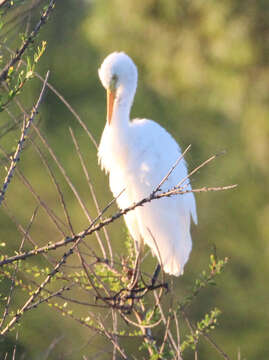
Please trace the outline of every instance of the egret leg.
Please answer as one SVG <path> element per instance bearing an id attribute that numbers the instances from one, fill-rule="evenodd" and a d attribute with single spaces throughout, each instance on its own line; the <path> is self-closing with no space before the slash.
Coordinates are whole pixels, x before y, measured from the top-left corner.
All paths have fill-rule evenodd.
<path id="1" fill-rule="evenodd" d="M 160 264 L 158 264 L 155 269 L 152 279 L 152 286 L 154 286 L 158 278 L 161 268 Z"/>

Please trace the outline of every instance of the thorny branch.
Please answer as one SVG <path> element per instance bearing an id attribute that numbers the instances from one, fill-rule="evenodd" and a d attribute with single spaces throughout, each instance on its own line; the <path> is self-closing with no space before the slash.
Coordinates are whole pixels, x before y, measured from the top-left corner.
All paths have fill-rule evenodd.
<path id="1" fill-rule="evenodd" d="M 73 242 L 90 235 L 95 232 L 101 230 L 105 226 L 113 222 L 124 215 L 138 207 L 157 199 L 178 195 L 182 195 L 191 192 L 198 192 L 219 191 L 233 189 L 238 185 L 233 185 L 218 187 L 205 187 L 197 189 L 187 190 L 181 190 L 180 188 L 176 188 L 159 194 L 153 193 L 148 197 L 144 198 L 138 202 L 124 209 L 119 211 L 112 216 L 101 221 L 96 225 L 96 223 L 104 212 L 95 219 L 92 222 L 85 230 L 73 236 L 68 236 L 64 239 L 58 242 L 52 244 L 50 243 L 44 246 L 24 253 L 9 257 L 1 261 L 0 262 L 0 266 L 2 266 L 19 260 L 23 260 L 31 256 L 50 251 L 66 245 Z"/>
<path id="2" fill-rule="evenodd" d="M 11 59 L 9 63 L 8 62 L 2 71 L 1 70 L 0 77 L 0 83 L 1 83 L 7 79 L 9 71 L 9 69 L 17 63 L 21 58 L 26 50 L 29 46 L 34 40 L 40 29 L 46 22 L 50 14 L 55 6 L 56 0 L 51 0 L 47 8 L 42 14 L 40 19 L 33 30 L 28 37 L 22 44 L 20 48 L 19 48 Z"/>
<path id="3" fill-rule="evenodd" d="M 3 200 L 9 184 L 11 180 L 15 170 L 17 164 L 20 159 L 21 152 L 22 152 L 25 140 L 34 119 L 38 112 L 38 109 L 42 101 L 47 83 L 49 73 L 48 71 L 44 82 L 38 99 L 35 105 L 34 105 L 30 115 L 28 119 L 24 120 L 21 132 L 21 136 L 18 143 L 16 150 L 12 158 L 10 166 L 5 179 L 1 190 L 0 191 L 0 207 Z"/>

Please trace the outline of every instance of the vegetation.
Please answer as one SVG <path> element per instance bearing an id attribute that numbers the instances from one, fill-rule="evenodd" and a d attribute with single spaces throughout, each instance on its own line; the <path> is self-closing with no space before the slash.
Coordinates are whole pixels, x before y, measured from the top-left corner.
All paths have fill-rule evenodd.
<path id="1" fill-rule="evenodd" d="M 267 340 L 268 326 L 268 293 L 266 285 L 269 272 L 267 257 L 268 180 L 269 108 L 268 96 L 269 70 L 269 4 L 261 0 L 254 2 L 231 0 L 224 2 L 209 1 L 165 0 L 128 1 L 120 0 L 88 2 L 33 0 L 18 1 L 0 0 L 0 82 L 0 146 L 1 166 L 0 199 L 1 212 L 0 263 L 0 357 L 4 359 L 89 359 L 93 358 L 164 359 L 266 359 L 269 355 Z M 145 248 L 145 257 L 137 274 L 134 270 L 134 251 L 132 242 L 125 230 L 122 215 L 113 202 L 106 177 L 97 166 L 96 149 L 105 121 L 105 95 L 96 72 L 104 56 L 114 50 L 123 50 L 133 58 L 139 69 L 139 87 L 132 112 L 134 117 L 152 118 L 168 129 L 185 150 L 192 143 L 186 155 L 190 172 L 213 155 L 212 160 L 193 173 L 191 179 L 197 200 L 199 225 L 193 229 L 194 248 L 183 277 L 175 278 L 153 272 L 157 262 Z M 220 189 L 229 184 L 239 184 L 235 190 L 207 192 L 208 188 Z"/>

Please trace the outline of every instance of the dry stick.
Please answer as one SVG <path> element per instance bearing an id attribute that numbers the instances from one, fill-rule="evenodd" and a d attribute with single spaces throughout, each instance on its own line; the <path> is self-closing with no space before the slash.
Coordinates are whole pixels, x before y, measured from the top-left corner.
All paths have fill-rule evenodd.
<path id="1" fill-rule="evenodd" d="M 239 185 L 238 184 L 234 184 L 232 185 L 216 187 L 204 187 L 196 189 L 182 191 L 181 188 L 175 188 L 173 189 L 158 195 L 153 197 L 152 200 L 160 198 L 172 196 L 177 195 L 181 195 L 189 193 L 198 193 L 215 191 L 219 191 L 230 190 L 235 188 Z"/>
<path id="2" fill-rule="evenodd" d="M 148 333 L 144 326 L 142 324 L 142 319 L 138 312 L 134 311 L 136 317 L 139 324 L 137 324 L 138 326 L 141 330 L 144 336 L 145 342 L 150 345 L 149 346 L 147 349 L 150 356 L 154 355 L 153 354 L 153 351 L 151 347 L 152 346 L 153 346 L 156 348 L 156 345 L 154 346 L 153 339 L 152 338 Z"/>
<path id="3" fill-rule="evenodd" d="M 112 296 L 111 295 L 111 293 L 109 293 L 109 290 L 105 284 L 102 280 L 100 276 L 96 274 L 96 273 L 93 269 L 93 268 L 92 264 L 89 264 L 88 266 L 93 274 L 94 275 L 94 279 L 98 281 L 102 286 L 104 290 L 108 297 Z M 101 297 L 102 300 L 106 302 L 106 300 L 104 300 L 104 297 Z M 94 287 L 95 291 L 97 290 L 97 287 L 96 286 Z M 99 293 L 96 292 L 97 294 L 99 298 L 100 293 L 98 292 Z M 85 262 L 84 263 L 86 266 L 87 269 L 87 266 Z M 93 282 L 92 283 L 93 285 Z"/>
<path id="4" fill-rule="evenodd" d="M 230 357 L 214 342 L 208 334 L 202 331 L 200 333 L 202 337 L 204 337 L 215 349 L 225 360 L 230 360 Z M 182 311 L 183 316 L 186 322 L 192 333 L 193 335 L 195 331 L 194 327 L 184 311 Z M 198 342 L 200 340 L 197 340 L 197 344 Z"/>
<path id="5" fill-rule="evenodd" d="M 180 342 L 181 344 L 180 338 L 179 325 L 176 311 L 173 311 L 174 318 L 175 322 L 176 329 L 177 341 L 177 349 L 176 347 L 177 356 L 178 360 L 182 360 L 182 358 L 180 352 Z"/>
<path id="6" fill-rule="evenodd" d="M 230 360 L 230 357 L 216 344 L 208 334 L 205 333 L 201 335 L 215 348 L 215 350 L 226 360 Z"/>
<path id="7" fill-rule="evenodd" d="M 81 153 L 80 148 L 72 129 L 69 126 L 69 130 L 74 144 L 78 155 L 80 160 L 80 162 L 90 190 L 94 203 L 98 213 L 99 216 L 101 212 L 101 210 L 92 184 L 83 158 Z M 112 249 L 109 236 L 106 227 L 103 228 L 103 229 L 107 244 L 109 251 L 111 263 L 113 267 L 113 256 Z M 102 220 L 102 217 L 100 217 L 100 220 Z"/>
<path id="8" fill-rule="evenodd" d="M 167 340 L 168 334 L 169 329 L 171 320 L 171 316 L 169 314 L 167 321 L 167 323 L 165 327 L 165 331 L 161 347 L 160 348 L 159 354 L 162 355 L 163 351 L 164 351 L 164 347 Z"/>
<path id="9" fill-rule="evenodd" d="M 67 108 L 74 116 L 81 126 L 83 128 L 95 147 L 97 150 L 98 148 L 98 146 L 96 141 L 84 122 L 82 120 L 75 110 L 73 108 L 61 94 L 49 83 L 48 82 L 48 87 L 63 103 Z M 42 77 L 37 73 L 35 73 L 36 76 L 43 82 L 44 82 L 44 78 Z"/>
<path id="10" fill-rule="evenodd" d="M 45 156 L 42 152 L 40 148 L 30 136 L 29 139 L 30 142 L 33 146 L 40 158 L 48 172 L 54 184 L 59 195 L 60 201 L 61 205 L 62 204 L 67 221 L 70 227 L 71 224 L 69 215 L 68 215 L 67 211 L 63 197 L 63 194 L 54 174 Z M 15 100 L 16 104 L 22 112 L 23 114 L 27 114 L 25 110 L 21 104 L 16 98 Z M 16 125 L 18 122 L 11 112 L 9 112 L 7 108 L 6 110 L 11 118 L 12 117 Z M 66 227 L 66 224 L 62 224 L 65 225 Z"/>
<path id="11" fill-rule="evenodd" d="M 18 337 L 18 332 L 17 330 L 16 336 L 16 340 L 13 351 L 12 360 L 15 360 L 17 347 Z"/>
<path id="12" fill-rule="evenodd" d="M 36 308 L 41 304 L 45 302 L 48 302 L 51 298 L 56 297 L 63 293 L 64 291 L 69 290 L 69 286 L 63 286 L 63 287 L 56 291 L 43 298 L 42 298 L 34 303 L 33 303 L 26 308 L 25 311 L 32 310 L 30 309 Z"/>
<path id="13" fill-rule="evenodd" d="M 87 217 L 88 221 L 92 223 L 92 220 L 87 208 L 83 201 L 78 193 L 78 192 L 70 179 L 65 170 L 56 156 L 54 152 L 43 135 L 41 133 L 39 129 L 35 126 L 33 126 L 34 129 L 38 136 L 49 152 L 54 161 L 64 177 L 64 178 L 75 196 L 81 207 L 84 212 L 85 216 Z M 98 234 L 96 233 L 97 240 L 101 250 L 104 258 L 106 258 L 106 252 L 103 245 L 101 240 Z"/>
<path id="14" fill-rule="evenodd" d="M 97 335 L 97 333 L 90 335 L 90 338 L 88 338 L 79 346 L 75 348 L 76 347 L 72 347 L 72 349 L 70 349 L 61 354 L 61 358 L 63 359 L 67 359 L 76 356 L 75 354 L 81 353 L 83 350 L 84 352 L 87 346 L 89 348 L 93 343 Z M 91 360 L 98 359 L 98 353 L 95 353 L 95 359 L 91 358 Z M 89 359 L 85 357 L 87 356 L 82 355 L 83 360 L 87 360 Z M 106 353 L 104 350 L 103 353 Z M 89 333 L 88 334 L 89 336 Z M 87 353 L 87 350 L 86 351 Z"/>
<path id="15" fill-rule="evenodd" d="M 12 296 L 14 289 L 15 281 L 15 277 L 17 273 L 18 269 L 18 263 L 16 263 L 16 264 L 13 275 L 12 274 L 11 284 L 7 301 L 5 305 L 5 308 L 3 316 L 0 323 L 0 329 L 1 329 L 4 323 L 9 311 L 9 307 Z M 19 252 L 20 252 L 24 244 L 26 237 L 27 239 L 28 234 L 36 216 L 38 208 L 37 207 L 34 211 L 32 216 L 31 217 L 30 222 L 23 237 L 19 248 Z"/>
<path id="16" fill-rule="evenodd" d="M 111 312 L 113 327 L 113 331 L 115 335 L 116 333 L 117 335 L 118 329 L 118 323 L 117 314 L 116 312 L 112 307 Z M 117 349 L 114 343 L 113 346 L 113 356 L 112 360 L 116 360 Z M 116 334 L 114 338 L 115 343 L 118 345 L 119 343 L 118 337 Z"/>
<path id="17" fill-rule="evenodd" d="M 147 228 L 147 229 L 155 244 L 155 246 L 157 250 L 160 261 L 160 265 L 158 265 L 161 269 L 162 280 L 162 284 L 165 284 L 165 274 L 163 269 L 163 265 L 159 249 L 157 242 L 149 228 Z M 158 296 L 154 290 L 155 300 L 156 298 L 156 300 L 154 308 L 154 312 L 152 312 L 152 317 L 156 309 L 159 305 L 163 292 L 163 287 L 161 287 Z M 158 266 L 157 268 L 157 273 L 155 269 L 155 272 L 152 278 L 152 285 L 154 285 L 157 279 L 159 271 Z M 170 173 L 171 174 L 172 170 Z M 150 318 L 149 321 L 151 318 L 150 316 Z"/>
<path id="18" fill-rule="evenodd" d="M 65 203 L 63 194 L 60 186 L 56 179 L 55 175 L 48 162 L 38 145 L 30 138 L 30 142 L 32 143 L 40 158 L 48 172 L 55 186 L 59 196 L 60 202 L 63 208 L 66 219 L 66 220 L 71 231 L 73 234 L 73 231 L 70 217 L 68 212 L 67 207 Z"/>
<path id="19" fill-rule="evenodd" d="M 75 234 L 71 221 L 71 219 L 68 212 L 67 207 L 65 203 L 64 197 L 56 180 L 54 175 L 52 171 L 51 170 L 51 174 L 53 178 L 53 180 L 56 185 L 58 191 L 60 195 L 61 203 L 63 207 L 65 215 L 66 218 L 69 225 L 70 230 L 73 237 Z M 80 253 L 79 247 L 76 248 L 78 255 L 85 272 L 85 267 L 83 263 L 83 259 Z"/>
<path id="20" fill-rule="evenodd" d="M 75 146 L 76 151 L 79 157 L 80 161 L 82 167 L 86 178 L 88 182 L 88 185 L 90 182 L 90 186 L 91 184 L 89 178 L 89 176 L 83 159 L 81 154 L 80 149 L 77 142 L 73 132 L 71 128 L 69 126 L 69 131 L 70 131 L 73 142 Z M 91 185 L 90 188 L 93 198 L 95 199 L 96 197 L 92 186 Z M 96 235 L 98 242 L 102 243 L 102 240 L 98 233 Z M 82 260 L 80 250 L 79 251 L 79 256 L 81 262 Z M 111 247 L 109 247 L 110 255 L 111 257 Z M 89 250 L 93 253 L 94 253 L 92 249 Z M 87 244 L 83 244 L 87 247 L 88 247 Z M 91 219 L 91 218 L 87 220 L 93 221 Z M 83 267 L 84 269 L 84 265 L 82 263 Z M 100 214 L 100 211 L 97 213 Z M 85 274 L 88 276 L 88 273 Z M 95 256 L 96 258 L 98 257 L 96 256 Z"/>
<path id="21" fill-rule="evenodd" d="M 131 320 L 121 311 L 120 310 L 120 314 L 126 322 L 138 328 L 142 329 L 151 329 L 157 326 L 161 323 L 162 319 L 161 318 L 154 323 L 152 324 L 146 325 L 142 325 L 142 321 L 141 319 L 141 323 L 136 323 L 136 322 Z M 134 311 L 133 309 L 134 313 L 136 313 L 135 309 Z"/>
<path id="22" fill-rule="evenodd" d="M 21 225 L 17 219 L 12 213 L 10 209 L 6 203 L 6 201 L 3 202 L 4 209 L 5 209 L 7 214 L 13 222 L 15 225 L 18 231 L 32 244 L 34 248 L 38 248 L 38 246 L 37 244 L 32 238 L 26 228 L 26 231 L 22 225 Z M 42 255 L 52 266 L 52 262 L 51 260 L 46 253 L 42 253 Z M 38 205 L 36 208 L 37 211 L 38 207 Z"/>
<path id="23" fill-rule="evenodd" d="M 104 334 L 108 339 L 109 340 L 111 341 L 115 348 L 116 348 L 123 358 L 124 359 L 128 360 L 128 358 L 125 353 L 123 349 L 119 346 L 118 341 L 117 343 L 114 339 L 114 336 L 107 331 L 104 326 L 101 322 L 99 322 L 99 326 L 101 327 Z"/>
<path id="24" fill-rule="evenodd" d="M 11 164 L 5 179 L 1 190 L 0 191 L 0 207 L 3 200 L 9 184 L 12 178 L 17 164 L 20 159 L 20 156 L 23 149 L 23 145 L 26 139 L 27 134 L 29 131 L 30 127 L 32 124 L 35 117 L 38 112 L 38 109 L 42 100 L 47 83 L 48 78 L 49 74 L 49 71 L 48 71 L 44 82 L 38 99 L 36 104 L 33 107 L 30 117 L 26 120 L 24 120 L 21 132 L 21 136 L 18 143 L 16 150 L 12 158 Z"/>
<path id="25" fill-rule="evenodd" d="M 18 221 L 16 217 L 12 214 L 10 209 L 5 200 L 3 203 L 3 207 L 6 211 L 6 213 L 15 225 L 17 229 L 23 236 L 27 238 L 27 239 L 33 246 L 37 247 L 37 245 L 34 241 L 30 235 Z M 39 208 L 37 207 L 36 207 L 35 211 Z"/>
<path id="26" fill-rule="evenodd" d="M 28 187 L 30 191 L 45 210 L 53 222 L 56 227 L 60 232 L 62 235 L 63 233 L 65 237 L 66 236 L 59 226 L 57 222 L 59 221 L 60 223 L 66 227 L 66 224 L 62 222 L 62 220 L 55 215 L 53 211 L 47 206 L 45 202 L 42 201 L 40 197 L 33 189 L 30 184 L 21 173 L 21 176 L 23 179 L 24 184 Z M 55 185 L 58 192 L 60 199 L 61 204 L 63 196 L 62 193 L 51 168 L 49 164 L 38 145 L 37 145 L 31 137 L 29 137 L 29 140 L 38 154 L 49 173 Z M 15 99 L 14 101 L 22 113 L 26 116 L 28 116 L 27 113 L 21 104 L 19 100 Z M 7 111 L 8 113 L 13 119 L 16 124 L 18 123 L 17 121 L 11 113 Z"/>
<path id="27" fill-rule="evenodd" d="M 48 347 L 45 352 L 43 360 L 45 360 L 49 359 L 49 357 L 51 353 L 54 349 L 58 343 L 64 339 L 64 336 L 62 335 L 58 337 L 53 340 Z"/>
<path id="28" fill-rule="evenodd" d="M 20 48 L 16 51 L 14 56 L 12 57 L 10 61 L 4 68 L 1 72 L 0 75 L 0 83 L 1 83 L 7 79 L 8 75 L 9 69 L 17 63 L 21 58 L 25 51 L 28 47 L 34 40 L 41 27 L 45 24 L 51 11 L 52 11 L 55 5 L 56 0 L 51 0 L 47 9 L 43 12 L 39 21 L 36 25 L 34 29 L 29 36 L 22 44 Z"/>
<path id="29" fill-rule="evenodd" d="M 169 171 L 161 181 L 154 191 L 154 192 L 158 192 L 163 184 L 168 178 L 177 166 L 179 163 L 184 157 L 186 153 L 190 150 L 191 146 L 191 143 L 178 158 L 175 163 L 171 168 Z"/>
<path id="30" fill-rule="evenodd" d="M 193 170 L 184 178 L 174 187 L 180 187 L 181 185 L 182 184 L 191 176 L 195 173 L 201 168 L 203 167 L 210 162 L 215 159 L 218 155 L 214 155 L 212 156 L 206 160 L 201 164 L 198 166 Z"/>
<path id="31" fill-rule="evenodd" d="M 15 170 L 19 176 L 20 179 L 23 183 L 26 186 L 37 201 L 44 209 L 54 224 L 61 235 L 65 237 L 66 235 L 62 229 L 60 227 L 58 223 L 59 222 L 66 226 L 66 224 L 63 224 L 62 220 L 55 215 L 52 209 L 51 210 L 34 189 L 30 183 L 20 170 L 17 167 L 16 170 Z M 0 149 L 3 154 L 7 157 L 7 155 L 3 148 L 0 145 Z"/>
<path id="32" fill-rule="evenodd" d="M 175 351 L 176 352 L 178 353 L 179 350 L 170 330 L 169 328 L 168 331 L 168 336 L 171 344 Z M 158 302 L 158 306 L 160 313 L 162 321 L 166 327 L 167 324 L 167 321 L 164 315 L 164 314 L 163 310 L 159 301 Z M 154 292 L 154 295 L 156 299 L 157 301 L 158 299 L 156 292 Z M 179 359 L 182 360 L 181 356 L 179 354 Z"/>
<path id="33" fill-rule="evenodd" d="M 92 325 L 90 325 L 81 319 L 77 318 L 72 314 L 71 314 L 63 309 L 59 309 L 55 307 L 57 310 L 84 326 L 108 338 L 108 340 L 112 342 L 113 346 L 115 342 L 114 337 L 115 334 L 112 334 L 108 331 L 106 329 L 102 322 L 99 320 L 90 312 L 88 314 L 91 318 L 92 319 L 98 322 L 99 326 L 100 327 L 95 327 Z M 116 347 L 119 352 L 123 358 L 124 359 L 128 360 L 128 358 L 125 353 L 123 349 L 118 345 L 120 344 L 115 344 Z"/>
<path id="34" fill-rule="evenodd" d="M 235 188 L 238 185 L 230 185 L 228 186 L 218 187 L 214 187 L 209 188 L 205 187 L 198 189 L 188 190 L 184 191 L 180 191 L 180 189 L 175 189 L 159 194 L 151 195 L 128 207 L 124 209 L 119 211 L 112 216 L 101 221 L 96 225 L 96 223 L 111 204 L 114 203 L 115 199 L 112 200 L 103 211 L 101 215 L 96 218 L 85 230 L 79 233 L 72 237 L 69 236 L 62 240 L 53 244 L 48 244 L 44 246 L 34 250 L 10 257 L 0 261 L 0 266 L 16 261 L 25 259 L 31 256 L 33 256 L 50 250 L 54 250 L 62 246 L 64 246 L 77 240 L 82 237 L 88 236 L 104 227 L 113 222 L 130 211 L 134 210 L 137 206 L 143 206 L 144 204 L 160 198 L 184 194 L 192 192 L 196 192 L 219 191 L 226 190 Z"/>
<path id="35" fill-rule="evenodd" d="M 194 347 L 195 355 L 195 360 L 196 360 L 197 356 L 197 346 L 199 341 L 199 337 L 198 339 L 195 339 L 195 334 L 196 332 L 194 327 L 189 319 L 186 314 L 184 310 L 181 311 L 181 312 L 184 319 L 187 325 L 190 330 L 194 340 L 194 344 L 195 348 Z"/>
<path id="36" fill-rule="evenodd" d="M 49 172 L 50 176 L 51 176 L 53 181 L 60 196 L 60 200 L 63 208 L 64 210 L 65 216 L 70 229 L 73 236 L 75 235 L 74 232 L 69 214 L 64 199 L 62 192 L 58 183 L 57 182 L 52 170 L 51 169 L 48 163 L 45 159 L 41 151 L 35 143 L 33 142 L 41 157 L 43 162 L 45 162 L 45 165 Z M 46 148 L 49 148 L 49 144 L 48 147 Z"/>
<path id="37" fill-rule="evenodd" d="M 92 325 L 90 325 L 86 322 L 81 319 L 82 318 L 77 318 L 71 313 L 62 308 L 60 309 L 54 304 L 50 302 L 49 304 L 51 304 L 56 310 L 61 312 L 61 313 L 82 325 L 96 332 L 101 335 L 104 335 L 103 331 L 100 329 Z"/>
<path id="38" fill-rule="evenodd" d="M 57 229 L 61 234 L 61 235 L 65 237 L 66 235 L 64 231 L 62 229 L 59 224 L 60 222 L 63 226 L 67 226 L 66 225 L 54 212 L 46 203 L 35 190 L 28 180 L 27 179 L 19 169 L 16 169 L 21 180 L 38 202 L 44 209 L 56 227 Z"/>
<path id="39" fill-rule="evenodd" d="M 81 262 L 83 268 L 87 278 L 89 282 L 95 291 L 97 295 L 100 299 L 102 299 L 107 303 L 103 298 L 103 297 L 99 291 L 99 290 L 92 279 L 88 271 L 85 261 L 80 252 L 79 250 L 78 252 L 79 258 Z M 104 283 L 100 281 L 100 279 L 92 269 L 90 270 L 93 272 L 95 279 L 97 279 L 102 285 L 107 295 L 110 296 L 110 294 L 108 290 L 104 284 Z"/>
<path id="40" fill-rule="evenodd" d="M 96 304 L 91 303 L 82 301 L 69 297 L 69 296 L 67 297 L 63 295 L 59 295 L 59 299 L 60 297 L 61 299 L 78 305 L 90 307 L 94 307 L 99 308 L 108 309 L 108 306 Z"/>
<path id="41" fill-rule="evenodd" d="M 76 282 L 72 282 L 67 285 L 64 286 L 58 290 L 54 292 L 45 288 L 42 290 L 49 295 L 45 296 L 47 297 L 41 297 L 40 295 L 40 299 L 37 302 L 30 305 L 27 309 L 27 311 L 31 309 L 29 308 L 35 308 L 40 304 L 44 302 L 49 302 L 49 300 L 56 296 L 59 298 L 64 299 L 64 296 L 62 295 L 64 291 L 68 291 L 74 288 L 76 284 Z M 31 285 L 35 286 L 39 286 L 39 284 L 33 280 L 32 279 L 28 280 L 30 281 Z M 69 301 L 69 297 L 65 297 L 65 300 Z M 67 281 L 66 279 L 63 280 Z M 27 288 L 26 286 L 25 289 Z"/>

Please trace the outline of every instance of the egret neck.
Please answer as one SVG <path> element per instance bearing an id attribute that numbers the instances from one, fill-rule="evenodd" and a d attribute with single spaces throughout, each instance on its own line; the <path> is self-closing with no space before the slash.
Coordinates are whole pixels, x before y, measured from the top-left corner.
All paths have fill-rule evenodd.
<path id="1" fill-rule="evenodd" d="M 123 127 L 129 126 L 130 116 L 130 112 L 132 105 L 135 93 L 135 89 L 133 89 L 129 86 L 120 85 L 116 91 L 112 91 L 108 90 L 108 94 L 107 115 L 108 124 L 114 128 Z"/>

